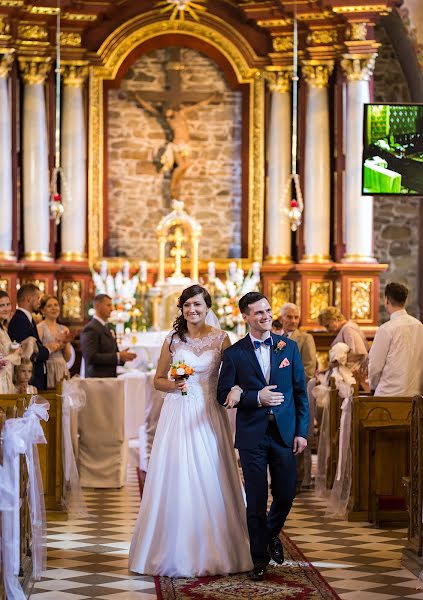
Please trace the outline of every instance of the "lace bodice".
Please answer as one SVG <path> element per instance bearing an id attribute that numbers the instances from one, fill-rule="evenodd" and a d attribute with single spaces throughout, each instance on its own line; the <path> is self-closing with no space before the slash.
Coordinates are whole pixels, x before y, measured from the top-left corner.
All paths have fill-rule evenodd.
<path id="1" fill-rule="evenodd" d="M 170 345 L 170 351 L 172 355 L 172 362 L 177 362 L 182 361 L 194 368 L 194 374 L 188 378 L 188 385 L 199 383 L 203 387 L 216 386 L 218 374 L 222 357 L 222 345 L 227 333 L 218 329 L 212 328 L 210 332 L 204 337 L 192 339 L 187 336 L 184 343 L 174 331 L 170 332 L 166 338 Z"/>

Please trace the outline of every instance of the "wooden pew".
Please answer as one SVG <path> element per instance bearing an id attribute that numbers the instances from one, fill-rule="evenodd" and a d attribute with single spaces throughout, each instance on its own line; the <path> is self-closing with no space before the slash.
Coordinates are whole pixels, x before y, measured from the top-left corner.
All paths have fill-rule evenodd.
<path id="1" fill-rule="evenodd" d="M 28 474 L 26 465 L 25 456 L 20 456 L 20 498 L 21 502 L 20 513 L 20 561 L 21 567 L 19 575 L 24 592 L 29 588 L 32 572 L 31 545 L 31 531 L 28 498 Z M 24 404 L 21 398 L 0 395 L 0 433 L 6 419 L 12 419 L 22 415 L 24 410 Z M 6 597 L 3 584 L 3 578 L 0 567 L 0 600 L 6 600 Z M 1 451 L 0 460 L 2 461 L 3 457 L 3 453 Z"/>
<path id="2" fill-rule="evenodd" d="M 408 523 L 408 539 L 402 555 L 402 565 L 419 577 L 423 569 L 423 520 L 422 516 L 423 504 L 423 396 L 415 396 L 412 402 L 412 414 L 410 432 L 409 476 L 404 478 L 404 482 L 406 489 L 407 505 L 409 518 Z"/>
<path id="3" fill-rule="evenodd" d="M 403 521 L 408 519 L 405 507 L 405 495 L 402 478 L 408 474 L 409 466 L 409 437 L 412 399 L 403 397 L 389 397 L 357 396 L 353 398 L 351 439 L 352 447 L 352 484 L 348 519 L 352 521 L 366 520 L 377 523 L 381 521 Z M 391 509 L 383 508 L 382 499 L 387 504 L 391 500 Z"/>
<path id="4" fill-rule="evenodd" d="M 38 444 L 39 457 L 44 489 L 45 505 L 49 520 L 65 520 L 67 516 L 62 502 L 63 494 L 62 438 L 62 408 L 61 385 L 55 390 L 42 391 L 38 394 L 50 403 L 49 418 L 48 422 L 40 421 L 48 444 Z M 26 394 L 0 394 L 0 406 L 17 406 L 18 416 L 22 416 L 25 408 L 30 401 L 31 395 Z"/>

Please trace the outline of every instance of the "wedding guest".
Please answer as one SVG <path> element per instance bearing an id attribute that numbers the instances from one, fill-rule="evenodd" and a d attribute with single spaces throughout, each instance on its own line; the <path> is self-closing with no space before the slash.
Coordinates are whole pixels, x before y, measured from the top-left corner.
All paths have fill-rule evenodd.
<path id="1" fill-rule="evenodd" d="M 369 363 L 368 368 L 370 389 L 374 391 L 376 396 L 411 396 L 423 394 L 423 324 L 406 312 L 405 307 L 409 289 L 404 285 L 394 282 L 386 285 L 384 303 L 386 310 L 390 316 L 390 320 L 380 326 L 376 333 L 369 355 Z"/>
<path id="2" fill-rule="evenodd" d="M 300 311 L 297 305 L 293 303 L 285 303 L 280 310 L 279 321 L 283 329 L 278 334 L 289 338 L 297 343 L 303 365 L 307 383 L 315 376 L 317 361 L 316 346 L 312 335 L 299 329 L 300 317 Z M 312 394 L 308 394 L 309 410 L 309 427 L 307 437 L 307 446 L 302 453 L 296 456 L 297 474 L 297 493 L 303 488 L 309 488 L 312 484 L 311 466 L 312 468 L 311 449 L 315 434 L 315 416 L 316 410 L 315 403 L 315 399 Z"/>
<path id="3" fill-rule="evenodd" d="M 85 377 L 116 377 L 117 371 L 117 366 L 133 359 L 136 358 L 136 354 L 127 350 L 119 351 L 114 332 L 109 327 L 107 322 L 113 310 L 113 306 L 111 298 L 106 294 L 98 294 L 94 299 L 94 305 L 95 313 L 93 317 L 87 324 L 81 333 L 80 340 L 82 353 L 85 363 Z"/>
<path id="4" fill-rule="evenodd" d="M 320 311 L 318 317 L 318 321 L 321 326 L 325 327 L 328 332 L 337 334 L 330 347 L 332 347 L 339 342 L 347 344 L 350 349 L 346 366 L 350 368 L 354 375 L 357 381 L 361 383 L 363 387 L 366 387 L 364 368 L 366 364 L 369 350 L 369 345 L 365 336 L 357 323 L 351 320 L 347 320 L 341 312 L 335 306 L 330 306 Z M 337 365 L 329 363 L 328 369 Z"/>
<path id="5" fill-rule="evenodd" d="M 279 334 L 287 337 L 296 342 L 300 353 L 306 377 L 307 383 L 315 374 L 317 365 L 316 346 L 312 335 L 299 329 L 300 317 L 300 311 L 297 305 L 293 303 L 286 303 L 280 308 L 279 322 L 281 323 L 282 329 Z"/>
<path id="6" fill-rule="evenodd" d="M 37 326 L 38 334 L 43 345 L 52 344 L 57 342 L 63 345 L 58 350 L 51 352 L 46 364 L 47 368 L 47 388 L 55 388 L 64 379 L 69 379 L 69 372 L 67 364 L 71 356 L 71 341 L 73 337 L 68 328 L 57 321 L 60 315 L 60 308 L 58 299 L 52 295 L 48 295 L 43 297 L 40 304 L 40 309 L 43 319 Z"/>
<path id="7" fill-rule="evenodd" d="M 41 293 L 38 287 L 31 283 L 21 285 L 17 293 L 17 301 L 18 307 L 9 324 L 8 331 L 10 338 L 17 342 L 22 342 L 29 338 L 35 338 L 37 349 L 34 360 L 34 369 L 33 373 L 32 384 L 39 389 L 46 389 L 47 381 L 46 372 L 46 361 L 48 360 L 50 353 L 54 352 L 61 348 L 64 344 L 57 342 L 42 345 L 36 325 L 33 319 L 32 313 L 37 312 L 40 306 L 41 298 Z"/>
<path id="8" fill-rule="evenodd" d="M 14 371 L 14 381 L 15 385 L 14 390 L 17 393 L 33 394 L 37 394 L 38 392 L 37 388 L 29 383 L 33 376 L 33 365 L 32 361 L 28 358 L 22 357 L 20 365 L 16 365 Z"/>
<path id="9" fill-rule="evenodd" d="M 276 319 L 272 321 L 272 330 L 271 328 L 272 333 L 278 334 L 279 335 L 283 335 L 283 328 L 281 322 L 277 319 Z"/>
<path id="10" fill-rule="evenodd" d="M 5 394 L 14 393 L 13 374 L 14 366 L 20 364 L 21 360 L 22 350 L 20 345 L 16 343 L 14 344 L 10 338 L 7 331 L 7 326 L 11 316 L 11 302 L 8 293 L 0 289 L 0 354 L 6 362 L 5 368 L 0 371 L 0 393 Z"/>

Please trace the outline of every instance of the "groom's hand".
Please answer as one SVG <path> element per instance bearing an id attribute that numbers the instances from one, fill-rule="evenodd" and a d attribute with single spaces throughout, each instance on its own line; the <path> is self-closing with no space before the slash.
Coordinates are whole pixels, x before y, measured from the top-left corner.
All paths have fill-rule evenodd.
<path id="1" fill-rule="evenodd" d="M 282 393 L 273 391 L 278 386 L 274 385 L 268 385 L 259 391 L 259 396 L 260 404 L 263 406 L 271 407 L 280 405 L 284 400 L 284 397 Z"/>
<path id="2" fill-rule="evenodd" d="M 297 455 L 302 453 L 307 446 L 307 440 L 304 438 L 299 436 L 295 436 L 294 439 L 293 447 L 293 451 L 294 455 Z"/>

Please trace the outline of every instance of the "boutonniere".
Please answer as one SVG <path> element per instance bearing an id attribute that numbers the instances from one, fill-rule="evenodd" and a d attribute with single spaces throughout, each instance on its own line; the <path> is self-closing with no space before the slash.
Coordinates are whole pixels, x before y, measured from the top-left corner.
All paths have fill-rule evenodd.
<path id="1" fill-rule="evenodd" d="M 110 328 L 109 327 L 109 331 L 112 337 L 115 338 L 116 338 L 116 333 L 114 329 Z"/>
<path id="2" fill-rule="evenodd" d="M 277 353 L 281 351 L 286 345 L 286 342 L 282 340 L 281 340 L 275 345 L 274 350 L 274 352 Z"/>

